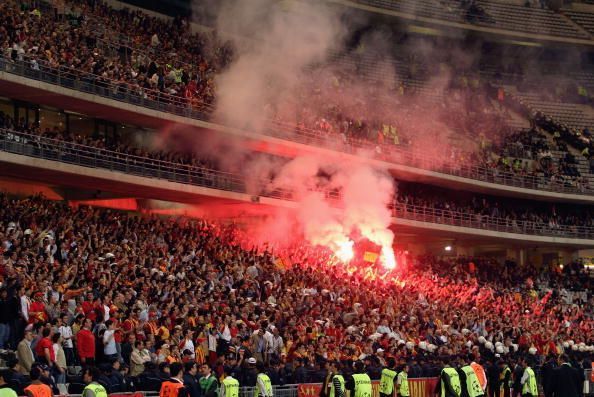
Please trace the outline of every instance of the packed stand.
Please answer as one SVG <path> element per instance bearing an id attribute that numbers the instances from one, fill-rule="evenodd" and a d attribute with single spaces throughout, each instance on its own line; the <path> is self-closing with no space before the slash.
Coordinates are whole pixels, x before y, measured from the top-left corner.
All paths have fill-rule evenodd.
<path id="1" fill-rule="evenodd" d="M 426 185 L 399 182 L 395 204 L 401 204 L 415 207 L 419 212 L 426 209 L 439 210 L 445 218 L 463 214 L 473 214 L 477 222 L 503 222 L 511 227 L 520 228 L 519 222 L 527 222 L 531 229 L 547 228 L 554 229 L 564 226 L 594 227 L 593 210 L 587 206 L 580 206 L 551 203 L 541 203 L 532 201 L 480 195 L 463 192 L 459 192 Z"/>
<path id="2" fill-rule="evenodd" d="M 0 31 L 0 44 L 3 57 L 14 62 L 18 61 L 27 63 L 34 70 L 40 70 L 40 64 L 58 69 L 66 76 L 106 87 L 114 81 L 118 91 L 136 93 L 139 97 L 167 101 L 177 97 L 180 101 L 206 107 L 214 101 L 214 74 L 228 64 L 232 53 L 229 45 L 221 42 L 214 34 L 191 34 L 188 22 L 180 19 L 165 22 L 140 12 L 132 12 L 126 9 L 117 11 L 100 2 L 85 2 L 69 5 L 68 11 L 64 8 L 61 12 L 30 7 L 28 2 L 12 0 L 3 3 L 0 9 L 2 20 Z M 97 34 L 96 23 L 128 34 L 138 44 L 145 44 L 145 38 L 150 37 L 151 52 L 135 52 L 107 43 Z M 76 23 L 72 23 L 66 15 L 75 16 Z M 189 60 L 191 64 L 180 62 L 181 59 Z M 159 95 L 168 93 L 171 97 Z"/>
<path id="3" fill-rule="evenodd" d="M 300 245 L 268 252 L 246 248 L 246 236 L 233 226 L 221 226 L 198 220 L 149 217 L 84 207 L 76 208 L 37 197 L 19 200 L 2 195 L 0 208 L 3 291 L 0 295 L 0 348 L 17 351 L 3 354 L 12 371 L 9 384 L 21 393 L 31 368 L 40 368 L 53 388 L 64 388 L 67 382 L 71 393 L 80 392 L 84 384 L 72 367 L 98 365 L 102 372 L 99 382 L 109 391 L 158 390 L 174 362 L 184 363 L 190 383 L 215 373 L 217 378 L 228 367 L 243 386 L 252 386 L 263 365 L 275 385 L 324 381 L 326 362 L 365 360 L 368 372 L 376 378 L 389 356 L 411 366 L 410 377 L 438 375 L 442 360 L 453 362 L 471 353 L 494 365 L 497 353 L 506 360 L 527 357 L 538 365 L 549 355 L 565 352 L 580 360 L 590 355 L 593 344 L 591 278 L 580 264 L 535 269 L 510 262 L 500 264 L 487 258 L 448 258 L 417 257 L 401 252 L 401 271 L 386 274 L 380 268 L 352 263 L 344 266 L 325 251 Z"/>

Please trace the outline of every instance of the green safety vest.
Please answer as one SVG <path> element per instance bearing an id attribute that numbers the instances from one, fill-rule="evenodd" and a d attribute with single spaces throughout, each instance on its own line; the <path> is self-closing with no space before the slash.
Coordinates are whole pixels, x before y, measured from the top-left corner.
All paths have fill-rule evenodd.
<path id="1" fill-rule="evenodd" d="M 368 374 L 353 374 L 354 386 L 354 395 L 351 397 L 372 397 L 373 393 L 371 380 Z"/>
<path id="2" fill-rule="evenodd" d="M 525 371 L 528 375 L 528 379 L 524 384 L 522 390 L 522 394 L 525 395 L 529 394 L 533 396 L 533 397 L 537 397 L 538 395 L 538 391 L 535 373 L 534 372 L 532 368 L 528 367 L 526 367 Z"/>
<path id="3" fill-rule="evenodd" d="M 340 384 L 340 390 L 342 395 L 344 395 L 345 389 L 345 380 L 343 376 L 339 374 L 335 374 L 331 379 L 332 386 L 331 386 L 330 390 L 329 397 L 335 397 L 334 380 L 334 379 L 338 379 L 338 380 Z"/>
<path id="4" fill-rule="evenodd" d="M 402 371 L 398 374 L 398 382 L 400 385 L 399 393 L 398 394 L 403 397 L 407 397 L 410 396 L 408 381 L 408 376 L 406 372 Z"/>
<path id="5" fill-rule="evenodd" d="M 232 376 L 227 376 L 222 382 L 225 391 L 225 395 L 219 397 L 238 397 L 239 395 L 239 382 L 238 380 L 231 377 Z"/>
<path id="6" fill-rule="evenodd" d="M 95 382 L 91 383 L 85 387 L 82 394 L 84 395 L 86 390 L 89 390 L 93 392 L 95 397 L 108 397 L 107 392 L 105 388 L 101 385 Z"/>
<path id="7" fill-rule="evenodd" d="M 384 368 L 381 372 L 380 384 L 379 387 L 379 392 L 384 394 L 389 395 L 393 394 L 394 384 L 394 380 L 397 376 L 397 372 L 393 370 L 388 368 Z"/>
<path id="8" fill-rule="evenodd" d="M 270 379 L 269 376 L 263 373 L 259 373 L 256 378 L 264 383 L 265 391 L 267 396 L 272 396 L 273 394 L 272 384 Z M 254 390 L 254 397 L 261 396 L 260 391 L 258 386 L 257 384 Z"/>
<path id="9" fill-rule="evenodd" d="M 466 377 L 466 385 L 469 397 L 476 397 L 484 394 L 476 373 L 473 368 L 469 365 L 460 368 L 465 373 Z"/>
<path id="10" fill-rule="evenodd" d="M 211 374 L 212 375 L 207 378 L 203 378 L 205 377 L 200 378 L 199 383 L 201 389 L 203 393 L 204 393 L 208 392 L 212 385 L 216 380 L 215 376 Z"/>
<path id="11" fill-rule="evenodd" d="M 450 381 L 450 383 L 457 396 L 460 396 L 461 392 L 461 387 L 459 375 L 458 373 L 454 368 L 450 367 L 445 367 L 447 368 L 443 368 L 442 373 L 445 373 L 448 377 Z M 441 397 L 445 397 L 445 386 L 442 382 L 441 393 Z"/>
<path id="12" fill-rule="evenodd" d="M 0 397 L 17 397 L 17 393 L 12 389 L 8 387 L 3 387 L 1 388 L 0 389 Z"/>

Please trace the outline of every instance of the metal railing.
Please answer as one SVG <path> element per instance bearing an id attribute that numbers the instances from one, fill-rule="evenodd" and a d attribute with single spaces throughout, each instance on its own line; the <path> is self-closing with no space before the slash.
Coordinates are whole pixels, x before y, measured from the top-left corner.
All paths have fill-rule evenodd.
<path id="1" fill-rule="evenodd" d="M 246 193 L 246 188 L 243 179 L 238 175 L 207 168 L 187 165 L 131 155 L 113 151 L 38 136 L 0 128 L 0 151 L 93 168 L 104 169 L 145 177 L 162 179 L 175 182 L 235 192 Z"/>
<path id="2" fill-rule="evenodd" d="M 318 131 L 290 126 L 281 122 L 272 122 L 263 132 L 268 135 L 283 139 L 355 154 L 361 149 L 368 150 L 377 159 L 393 163 L 483 182 L 536 190 L 587 195 L 594 195 L 594 179 L 590 176 L 578 182 L 574 180 L 570 181 L 556 180 L 538 175 L 523 176 L 509 171 L 455 163 L 451 161 L 440 161 L 431 156 L 424 154 L 422 149 L 416 150 L 399 148 L 395 145 L 385 144 L 381 145 L 366 141 L 342 137 L 338 134 L 325 134 Z M 52 68 L 40 61 L 34 70 L 29 62 L 15 62 L 3 57 L 0 60 L 0 71 L 104 97 L 123 102 L 189 118 L 208 121 L 212 110 L 212 105 L 196 99 L 190 99 L 140 87 L 129 82 L 108 80 L 100 76 L 69 68 Z"/>
<path id="3" fill-rule="evenodd" d="M 0 129 L 0 151 L 92 168 L 105 169 L 139 176 L 216 189 L 257 195 L 285 200 L 295 200 L 291 191 L 279 189 L 270 191 L 265 180 L 255 184 L 255 192 L 248 192 L 244 177 L 240 175 L 207 168 L 164 161 L 112 151 L 5 129 Z M 589 239 L 594 238 L 594 228 L 588 227 L 563 225 L 555 226 L 542 223 L 523 221 L 510 221 L 503 218 L 479 215 L 405 204 L 396 202 L 392 208 L 394 217 L 424 222 L 519 234 Z M 325 191 L 325 197 L 335 200 L 341 197 L 336 191 Z"/>
<path id="4" fill-rule="evenodd" d="M 557 225 L 554 226 L 546 223 L 518 220 L 510 220 L 499 217 L 495 217 L 478 214 L 438 209 L 401 203 L 396 202 L 393 208 L 394 217 L 399 218 L 430 223 L 472 228 L 493 231 L 529 235 L 569 238 L 590 239 L 594 239 L 594 228 L 583 226 Z"/>

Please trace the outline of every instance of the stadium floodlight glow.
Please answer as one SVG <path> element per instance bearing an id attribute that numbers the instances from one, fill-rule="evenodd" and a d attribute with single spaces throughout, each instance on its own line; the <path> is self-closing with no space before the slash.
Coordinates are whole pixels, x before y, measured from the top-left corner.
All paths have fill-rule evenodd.
<path id="1" fill-rule="evenodd" d="M 448 252 L 452 251 L 452 246 L 450 245 L 448 245 L 444 247 L 444 250 Z"/>

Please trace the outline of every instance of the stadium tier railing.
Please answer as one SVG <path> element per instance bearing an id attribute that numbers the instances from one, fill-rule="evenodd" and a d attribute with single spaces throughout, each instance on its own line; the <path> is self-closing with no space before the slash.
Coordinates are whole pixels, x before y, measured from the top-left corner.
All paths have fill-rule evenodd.
<path id="1" fill-rule="evenodd" d="M 267 135 L 304 144 L 318 146 L 354 154 L 363 149 L 372 154 L 377 159 L 397 164 L 478 181 L 527 189 L 583 195 L 594 195 L 594 180 L 593 176 L 583 177 L 578 180 L 558 180 L 539 175 L 520 175 L 499 169 L 440 161 L 431 156 L 424 154 L 422 150 L 413 150 L 409 148 L 400 148 L 392 144 L 376 144 L 369 141 L 358 140 L 335 134 L 327 134 L 313 129 L 301 128 L 278 121 L 272 121 L 263 132 Z M 53 68 L 39 61 L 34 68 L 30 60 L 16 62 L 6 57 L 0 57 L 0 71 L 123 102 L 130 104 L 203 121 L 211 121 L 212 105 L 195 98 L 186 98 L 140 87 L 128 82 L 111 80 L 85 72 L 65 67 Z"/>
<path id="2" fill-rule="evenodd" d="M 127 174 L 160 179 L 184 184 L 286 200 L 295 200 L 290 191 L 279 189 L 267 190 L 268 183 L 262 182 L 254 187 L 255 192 L 248 191 L 244 177 L 240 175 L 207 168 L 164 161 L 112 151 L 5 129 L 0 129 L 0 151 L 92 168 L 122 172 Z M 594 228 L 581 226 L 557 225 L 525 221 L 510 221 L 503 218 L 479 215 L 405 204 L 396 202 L 392 208 L 394 217 L 430 223 L 522 234 L 587 239 L 594 238 Z M 339 198 L 339 192 L 327 191 L 322 193 L 331 199 Z"/>
<path id="3" fill-rule="evenodd" d="M 438 209 L 428 207 L 411 205 L 397 202 L 393 208 L 394 216 L 398 218 L 428 223 L 462 227 L 509 233 L 555 237 L 589 239 L 594 239 L 594 227 L 563 225 L 555 225 L 547 223 L 519 220 L 511 220 L 500 217 L 495 217 L 472 213 Z"/>

